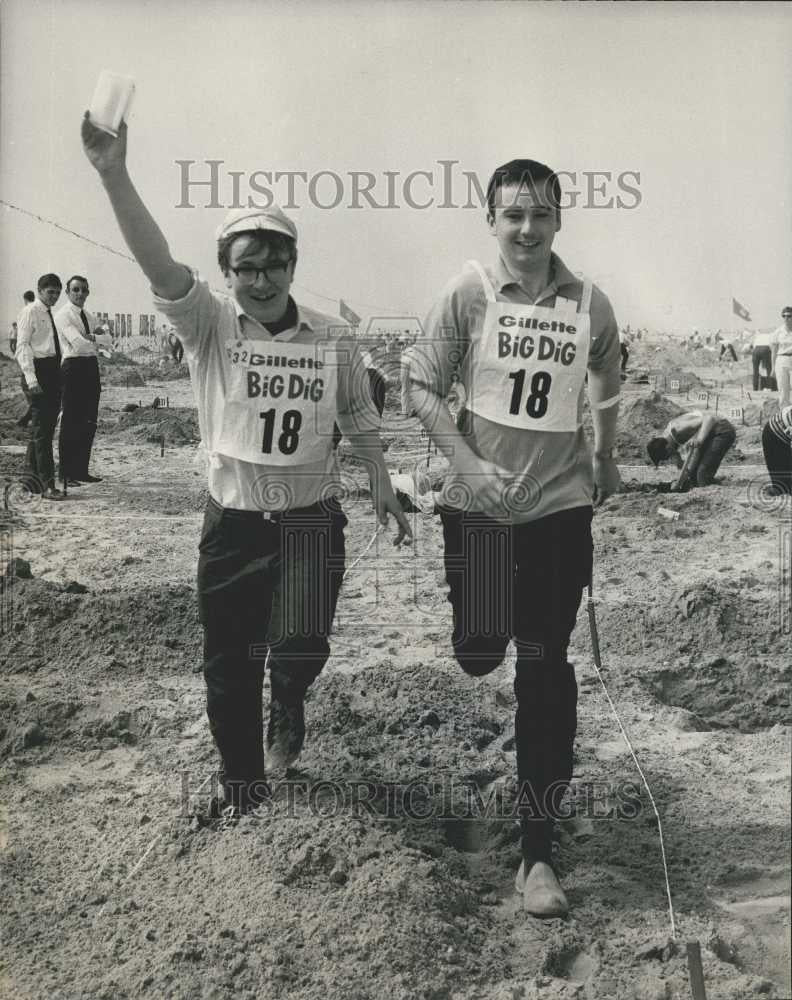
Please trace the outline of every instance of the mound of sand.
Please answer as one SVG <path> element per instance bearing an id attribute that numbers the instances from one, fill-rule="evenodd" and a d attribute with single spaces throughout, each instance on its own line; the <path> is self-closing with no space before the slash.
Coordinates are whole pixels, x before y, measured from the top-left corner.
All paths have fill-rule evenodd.
<path id="1" fill-rule="evenodd" d="M 114 386 L 135 387 L 144 387 L 146 383 L 138 365 L 125 361 L 121 363 L 106 361 L 100 358 L 100 376 L 102 384 Z"/>
<path id="2" fill-rule="evenodd" d="M 196 443 L 201 439 L 197 418 L 197 411 L 193 408 L 155 408 L 143 407 L 128 413 L 122 413 L 114 425 L 105 428 L 109 434 L 121 434 L 127 439 L 157 443 L 164 434 L 166 443 L 172 445 L 183 445 Z"/>
<path id="3" fill-rule="evenodd" d="M 159 356 L 146 361 L 139 369 L 142 375 L 148 380 L 167 381 L 189 379 L 189 370 L 186 363 L 176 364 L 171 357 Z"/>

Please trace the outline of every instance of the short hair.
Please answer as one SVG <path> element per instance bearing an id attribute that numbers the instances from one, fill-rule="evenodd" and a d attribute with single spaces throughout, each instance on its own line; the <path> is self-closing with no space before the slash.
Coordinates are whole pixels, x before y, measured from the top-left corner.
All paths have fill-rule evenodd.
<path id="1" fill-rule="evenodd" d="M 74 275 L 68 279 L 65 286 L 67 293 L 72 282 L 75 281 L 79 281 L 84 282 L 88 287 L 88 279 L 83 276 L 79 275 Z"/>
<path id="2" fill-rule="evenodd" d="M 657 467 L 660 462 L 668 459 L 671 454 L 671 450 L 665 437 L 659 436 L 651 439 L 647 445 L 647 451 L 654 466 Z"/>
<path id="3" fill-rule="evenodd" d="M 517 184 L 522 188 L 534 192 L 541 188 L 546 195 L 549 191 L 549 201 L 555 208 L 557 217 L 560 213 L 561 191 L 558 176 L 550 167 L 540 162 L 529 159 L 515 159 L 497 168 L 490 178 L 487 189 L 487 218 L 494 221 L 497 193 L 503 186 Z"/>
<path id="4" fill-rule="evenodd" d="M 251 245 L 249 249 L 256 251 L 267 249 L 271 255 L 295 261 L 297 260 L 297 253 L 296 240 L 282 233 L 271 230 L 256 229 L 247 231 L 233 233 L 219 240 L 217 246 L 217 258 L 220 269 L 227 275 L 230 265 L 230 250 L 233 242 L 243 235 L 251 238 Z"/>
<path id="5" fill-rule="evenodd" d="M 792 315 L 792 307 L 787 306 L 782 310 L 781 317 L 785 318 Z"/>
<path id="6" fill-rule="evenodd" d="M 41 291 L 48 287 L 56 287 L 60 289 L 62 288 L 62 283 L 60 278 L 55 274 L 49 273 L 40 277 L 37 284 L 38 291 Z"/>
<path id="7" fill-rule="evenodd" d="M 23 301 L 29 303 L 34 302 L 36 297 L 34 292 L 31 290 L 26 290 L 23 294 Z"/>

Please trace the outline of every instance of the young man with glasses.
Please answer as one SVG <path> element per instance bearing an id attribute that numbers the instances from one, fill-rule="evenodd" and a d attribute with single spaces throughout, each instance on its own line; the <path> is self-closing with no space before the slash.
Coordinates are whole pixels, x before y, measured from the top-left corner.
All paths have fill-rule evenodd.
<path id="1" fill-rule="evenodd" d="M 125 240 L 152 285 L 155 307 L 172 322 L 185 350 L 197 404 L 199 424 L 209 457 L 209 498 L 199 547 L 198 596 L 204 635 L 204 671 L 210 727 L 221 757 L 223 796 L 211 811 L 233 817 L 254 807 L 269 795 L 267 779 L 293 763 L 304 745 L 304 696 L 329 657 L 328 637 L 344 572 L 344 516 L 337 498 L 342 489 L 331 437 L 336 420 L 368 467 L 374 511 L 382 526 L 391 512 L 398 522 L 397 546 L 411 531 L 391 488 L 379 437 L 379 420 L 369 395 L 367 374 L 354 340 L 341 322 L 296 304 L 290 294 L 297 258 L 297 227 L 279 208 L 232 210 L 216 232 L 218 261 L 230 295 L 217 294 L 189 268 L 173 260 L 164 237 L 134 188 L 126 167 L 126 123 L 115 138 L 96 129 L 85 115 L 82 131 L 85 152 L 101 178 Z M 262 691 L 265 657 L 269 664 L 272 694 L 264 761 Z"/>
<path id="2" fill-rule="evenodd" d="M 552 831 L 571 775 L 576 721 L 577 685 L 566 651 L 582 596 L 592 570 L 592 506 L 619 489 L 619 475 L 612 456 L 620 382 L 620 351 L 617 325 L 608 299 L 587 280 L 578 280 L 551 249 L 561 225 L 559 181 L 551 168 L 532 160 L 514 160 L 495 170 L 487 191 L 487 219 L 499 252 L 494 266 L 487 270 L 475 261 L 449 283 L 427 318 L 423 341 L 414 346 L 410 364 L 410 404 L 452 467 L 441 496 L 445 567 L 453 616 L 452 648 L 460 667 L 471 676 L 485 676 L 502 663 L 510 639 L 515 644 L 515 735 L 523 857 L 516 883 L 528 912 L 543 917 L 565 915 L 568 905 L 553 868 Z M 455 423 L 444 404 L 455 372 L 465 389 L 465 402 Z M 584 384 L 587 373 L 594 429 L 594 460 L 581 425 Z"/>

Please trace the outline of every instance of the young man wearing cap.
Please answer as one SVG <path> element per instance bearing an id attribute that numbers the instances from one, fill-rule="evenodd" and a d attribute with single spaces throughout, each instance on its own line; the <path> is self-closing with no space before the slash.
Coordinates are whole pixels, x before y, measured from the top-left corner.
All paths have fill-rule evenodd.
<path id="1" fill-rule="evenodd" d="M 368 464 L 374 510 L 382 526 L 391 512 L 398 523 L 397 545 L 410 528 L 392 491 L 378 435 L 379 421 L 369 393 L 367 372 L 347 327 L 337 320 L 297 305 L 289 294 L 297 258 L 297 227 L 279 208 L 231 211 L 217 233 L 217 255 L 230 296 L 218 295 L 189 268 L 174 261 L 163 236 L 133 186 L 126 168 L 126 124 L 116 139 L 96 129 L 85 116 L 82 133 L 86 153 L 100 175 L 125 240 L 153 287 L 155 307 L 174 324 L 190 368 L 202 437 L 209 456 L 209 499 L 199 548 L 198 583 L 200 615 L 204 629 L 204 671 L 210 727 L 222 760 L 223 797 L 212 811 L 228 810 L 229 819 L 253 807 L 269 794 L 266 779 L 295 761 L 304 741 L 304 696 L 329 656 L 328 636 L 344 571 L 344 516 L 337 498 L 341 486 L 331 441 L 335 420 Z M 272 694 L 264 762 L 262 690 L 265 656 L 269 662 Z"/>
<path id="2" fill-rule="evenodd" d="M 515 733 L 523 857 L 516 883 L 528 911 L 538 916 L 563 916 L 568 906 L 552 863 L 553 822 L 571 776 L 578 686 L 566 653 L 583 591 L 592 573 L 592 505 L 618 490 L 619 476 L 612 454 L 620 383 L 619 333 L 609 301 L 590 281 L 577 279 L 551 249 L 561 225 L 559 180 L 550 168 L 533 160 L 515 160 L 495 170 L 487 190 L 487 219 L 499 253 L 492 269 L 473 262 L 449 283 L 427 318 L 423 340 L 416 344 L 410 364 L 410 404 L 452 467 L 441 496 L 446 576 L 453 613 L 452 647 L 461 668 L 473 677 L 488 674 L 502 662 L 510 638 L 517 648 Z M 456 369 L 467 394 L 456 426 L 443 402 Z M 594 427 L 594 462 L 581 425 L 584 383 L 587 372 Z"/>
<path id="3" fill-rule="evenodd" d="M 726 419 L 696 409 L 681 414 L 670 421 L 660 435 L 653 438 L 647 443 L 647 451 L 656 468 L 662 461 L 673 458 L 681 471 L 678 480 L 672 487 L 672 492 L 686 492 L 692 485 L 705 486 L 712 485 L 716 473 L 727 451 L 734 445 L 736 438 L 735 427 Z M 684 462 L 679 451 L 686 446 L 687 455 Z"/>
<path id="4" fill-rule="evenodd" d="M 777 382 L 779 397 L 779 405 L 783 407 L 789 405 L 792 401 L 792 307 L 787 306 L 782 311 L 783 324 L 776 329 L 771 337 L 773 373 Z"/>

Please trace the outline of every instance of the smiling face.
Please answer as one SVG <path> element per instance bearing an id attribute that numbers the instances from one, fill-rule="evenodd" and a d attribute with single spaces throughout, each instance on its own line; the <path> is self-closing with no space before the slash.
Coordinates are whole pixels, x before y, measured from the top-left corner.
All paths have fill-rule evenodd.
<path id="1" fill-rule="evenodd" d="M 528 190 L 525 185 L 512 184 L 499 189 L 495 207 L 495 217 L 489 220 L 490 230 L 496 238 L 502 256 L 510 271 L 519 274 L 532 274 L 546 270 L 549 266 L 551 250 L 555 234 L 561 229 L 560 216 L 552 200 L 550 191 L 544 191 L 545 185 L 541 185 L 535 190 Z"/>
<path id="2" fill-rule="evenodd" d="M 294 274 L 295 261 L 267 246 L 262 247 L 259 241 L 247 234 L 241 234 L 232 243 L 228 255 L 229 267 L 225 274 L 226 284 L 245 313 L 262 324 L 275 322 L 282 318 L 287 309 L 289 293 Z M 266 273 L 260 273 L 252 280 L 243 273 L 238 276 L 234 270 L 257 269 L 267 269 Z"/>
<path id="3" fill-rule="evenodd" d="M 56 303 L 61 293 L 61 285 L 48 284 L 46 287 L 38 289 L 39 300 L 50 310 Z"/>

